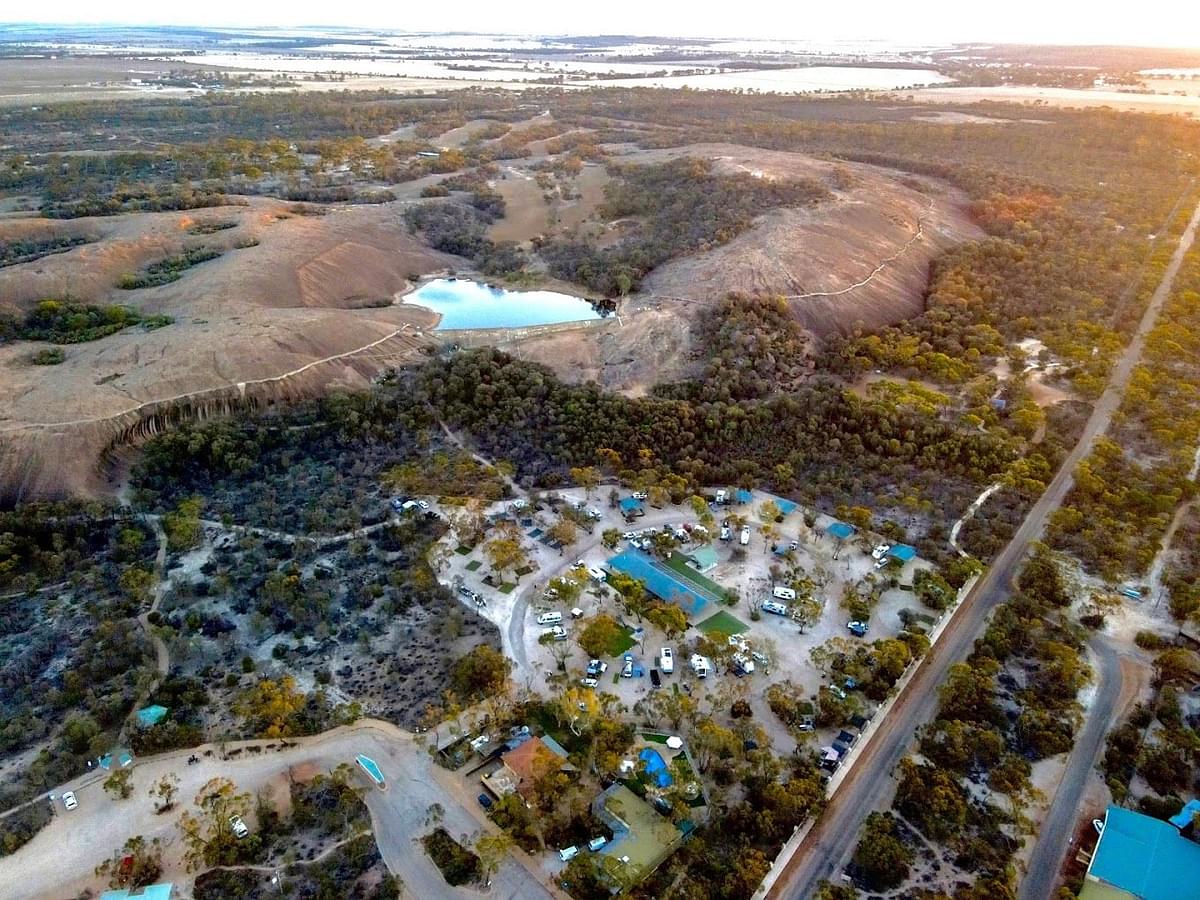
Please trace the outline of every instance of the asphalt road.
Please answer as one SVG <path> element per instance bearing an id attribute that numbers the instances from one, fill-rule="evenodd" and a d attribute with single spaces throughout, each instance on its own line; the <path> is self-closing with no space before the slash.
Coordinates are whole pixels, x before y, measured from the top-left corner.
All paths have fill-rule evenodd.
<path id="1" fill-rule="evenodd" d="M 106 859 L 132 835 L 162 839 L 170 854 L 179 844 L 177 824 L 179 815 L 209 778 L 227 776 L 243 791 L 255 792 L 292 766 L 310 762 L 325 771 L 364 752 L 379 764 L 387 780 L 386 791 L 368 787 L 365 796 L 378 846 L 387 868 L 404 882 L 407 896 L 477 898 L 484 896 L 545 900 L 562 896 L 538 880 L 540 873 L 527 856 L 512 856 L 499 868 L 488 891 L 449 887 L 416 838 L 425 833 L 428 807 L 437 802 L 444 810 L 442 825 L 455 837 L 494 828 L 474 802 L 473 794 L 463 788 L 449 789 L 455 776 L 438 769 L 427 751 L 407 733 L 389 723 L 367 720 L 310 738 L 295 739 L 295 745 L 283 750 L 244 752 L 228 760 L 202 754 L 212 745 L 141 759 L 133 768 L 134 795 L 120 802 L 107 796 L 94 774 L 63 786 L 55 793 L 74 789 L 80 805 L 67 813 L 58 802 L 54 819 L 26 845 L 13 854 L 0 857 L 0 896 L 8 900 L 33 900 L 76 895 L 96 865 Z M 156 815 L 147 789 L 168 771 L 180 777 L 179 807 L 167 815 Z M 200 763 L 188 766 L 185 759 L 193 752 L 202 755 Z M 273 742 L 257 741 L 228 745 L 264 744 Z"/>
<path id="2" fill-rule="evenodd" d="M 952 664 L 967 657 L 991 610 L 1004 600 L 1030 543 L 1039 538 L 1050 514 L 1057 509 L 1073 484 L 1073 472 L 1095 442 L 1108 428 L 1160 310 L 1169 295 L 1184 254 L 1192 244 L 1200 217 L 1198 205 L 1134 334 L 1110 377 L 1108 386 L 1096 404 L 1076 446 L 1010 540 L 961 605 L 871 741 L 828 804 L 823 816 L 792 855 L 767 897 L 807 899 L 815 895 L 820 880 L 831 879 L 849 863 L 859 831 L 870 811 L 887 807 L 896 788 L 891 773 L 913 741 L 918 727 L 933 718 L 937 708 L 937 691 Z M 1069 829 L 1057 836 L 1065 842 Z"/>
<path id="3" fill-rule="evenodd" d="M 1021 885 L 1019 900 L 1043 900 L 1052 896 L 1072 836 L 1089 775 L 1104 746 L 1104 739 L 1111 725 L 1122 686 L 1122 676 L 1119 655 L 1101 634 L 1089 642 L 1099 661 L 1097 691 L 1082 729 L 1078 734 L 1050 808 L 1039 826 L 1038 837 L 1030 858 L 1026 876 Z"/>

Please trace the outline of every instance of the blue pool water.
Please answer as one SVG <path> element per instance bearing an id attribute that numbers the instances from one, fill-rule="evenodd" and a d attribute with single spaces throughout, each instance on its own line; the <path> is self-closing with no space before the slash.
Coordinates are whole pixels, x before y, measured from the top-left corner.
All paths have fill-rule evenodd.
<path id="1" fill-rule="evenodd" d="M 434 330 L 507 328 L 592 320 L 602 317 L 587 300 L 551 291 L 512 291 L 462 279 L 436 279 L 425 284 L 404 298 L 405 302 L 431 309 L 443 317 Z"/>
<path id="2" fill-rule="evenodd" d="M 639 757 L 646 765 L 647 774 L 659 788 L 669 787 L 673 782 L 673 778 L 668 769 L 667 765 L 659 752 L 652 748 L 645 748 L 639 753 Z"/>
<path id="3" fill-rule="evenodd" d="M 357 755 L 356 761 L 378 785 L 382 785 L 385 780 L 382 772 L 377 763 L 372 759 L 364 755 Z"/>

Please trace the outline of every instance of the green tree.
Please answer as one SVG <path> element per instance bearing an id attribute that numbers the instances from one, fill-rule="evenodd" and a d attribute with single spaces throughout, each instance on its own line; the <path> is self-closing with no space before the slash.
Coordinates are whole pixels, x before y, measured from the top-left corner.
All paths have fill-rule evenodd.
<path id="1" fill-rule="evenodd" d="M 871 812 L 864 826 L 853 859 L 863 878 L 871 889 L 879 891 L 895 888 L 905 881 L 915 856 L 913 851 L 900 837 L 895 820 L 890 813 Z"/>
<path id="2" fill-rule="evenodd" d="M 451 670 L 451 685 L 454 691 L 463 697 L 471 699 L 501 692 L 505 687 L 513 663 L 500 652 L 488 644 L 480 644 L 456 661 Z"/>
<path id="3" fill-rule="evenodd" d="M 122 768 L 113 771 L 103 783 L 103 789 L 115 799 L 124 800 L 132 796 L 134 789 L 132 783 L 132 770 Z"/>
<path id="4" fill-rule="evenodd" d="M 176 798 L 178 796 L 180 780 L 174 773 L 166 773 L 150 788 L 149 795 L 154 801 L 156 813 L 165 813 L 174 807 Z"/>
<path id="5" fill-rule="evenodd" d="M 612 647 L 618 645 L 625 635 L 625 630 L 613 617 L 603 614 L 594 617 L 579 635 L 578 642 L 582 649 L 592 658 L 608 657 L 613 655 Z"/>
<path id="6" fill-rule="evenodd" d="M 243 817 L 249 814 L 251 797 L 248 793 L 239 793 L 234 782 L 222 777 L 216 777 L 207 782 L 196 795 L 194 801 L 196 812 L 185 811 L 178 822 L 184 849 L 184 858 L 190 872 L 199 868 L 238 864 L 243 858 L 252 858 L 261 845 L 261 838 L 255 834 L 239 840 L 233 832 L 230 819 L 235 816 Z"/>
<path id="7" fill-rule="evenodd" d="M 136 889 L 155 883 L 159 878 L 162 872 L 160 840 L 156 838 L 148 843 L 142 835 L 137 835 L 128 839 L 123 846 L 115 851 L 111 858 L 100 864 L 95 871 L 97 876 L 109 876 L 109 887 L 115 889 Z"/>
<path id="8" fill-rule="evenodd" d="M 614 550 L 618 545 L 621 538 L 622 534 L 618 529 L 610 528 L 602 532 L 601 540 L 604 547 L 610 550 Z"/>

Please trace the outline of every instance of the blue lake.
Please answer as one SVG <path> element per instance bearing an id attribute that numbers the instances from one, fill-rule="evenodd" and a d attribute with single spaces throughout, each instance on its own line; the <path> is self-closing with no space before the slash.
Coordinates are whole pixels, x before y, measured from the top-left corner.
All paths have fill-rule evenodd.
<path id="1" fill-rule="evenodd" d="M 512 291 L 462 279 L 436 279 L 425 284 L 403 298 L 404 302 L 425 307 L 441 315 L 436 330 L 508 328 L 591 320 L 602 318 L 588 300 L 552 291 Z"/>

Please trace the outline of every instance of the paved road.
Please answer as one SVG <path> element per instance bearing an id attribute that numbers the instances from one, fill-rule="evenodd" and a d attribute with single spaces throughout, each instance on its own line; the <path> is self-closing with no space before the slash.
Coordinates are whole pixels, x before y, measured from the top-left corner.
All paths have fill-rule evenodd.
<path id="1" fill-rule="evenodd" d="M 1012 538 L 961 605 L 936 645 L 922 662 L 913 679 L 897 699 L 893 709 L 829 803 L 821 819 L 788 860 L 767 896 L 803 899 L 813 897 L 821 880 L 833 878 L 850 860 L 860 828 L 870 812 L 888 805 L 896 787 L 889 775 L 914 739 L 918 726 L 932 719 L 937 709 L 937 687 L 943 683 L 950 665 L 967 657 L 991 610 L 1003 601 L 1030 542 L 1039 538 L 1050 514 L 1057 509 L 1073 484 L 1073 474 L 1079 462 L 1089 453 L 1097 437 L 1108 429 L 1149 333 L 1170 291 L 1184 254 L 1192 244 L 1200 217 L 1198 205 L 1131 341 L 1115 367 L 1106 390 L 1096 404 L 1078 442 Z"/>
<path id="2" fill-rule="evenodd" d="M 1122 674 L 1119 655 L 1101 634 L 1088 642 L 1099 662 L 1097 690 L 1082 729 L 1078 734 L 1048 812 L 1040 824 L 1036 843 L 1031 854 L 1026 876 L 1021 885 L 1019 900 L 1044 900 L 1051 897 L 1072 836 L 1089 776 L 1103 748 L 1105 736 L 1111 726 L 1122 687 Z"/>
<path id="3" fill-rule="evenodd" d="M 177 816 L 207 781 L 216 776 L 229 777 L 243 790 L 255 792 L 292 766 L 307 762 L 328 770 L 362 752 L 377 760 L 387 779 L 387 790 L 368 789 L 365 795 L 379 849 L 388 868 L 401 879 L 412 896 L 479 898 L 479 890 L 456 890 L 447 885 L 416 839 L 425 832 L 427 809 L 436 802 L 444 808 L 443 824 L 454 837 L 492 827 L 465 790 L 449 791 L 445 781 L 455 777 L 441 771 L 412 736 L 389 723 L 367 720 L 314 737 L 301 739 L 287 749 L 242 754 L 227 760 L 202 755 L 209 746 L 139 760 L 134 769 L 135 794 L 126 801 L 114 801 L 104 792 L 95 774 L 62 786 L 56 793 L 73 788 L 79 799 L 78 809 L 66 813 L 59 804 L 53 821 L 16 853 L 0 858 L 0 898 L 19 900 L 74 895 L 95 867 L 131 836 L 139 834 L 178 847 Z M 548 900 L 562 895 L 539 881 L 540 872 L 528 857 L 508 858 L 494 877 L 489 896 Z M 180 777 L 180 806 L 170 814 L 157 815 L 147 794 L 149 786 L 169 771 Z M 189 766 L 185 758 L 193 752 L 201 754 L 201 763 Z M 272 742 L 256 741 L 228 745 L 263 744 Z"/>

